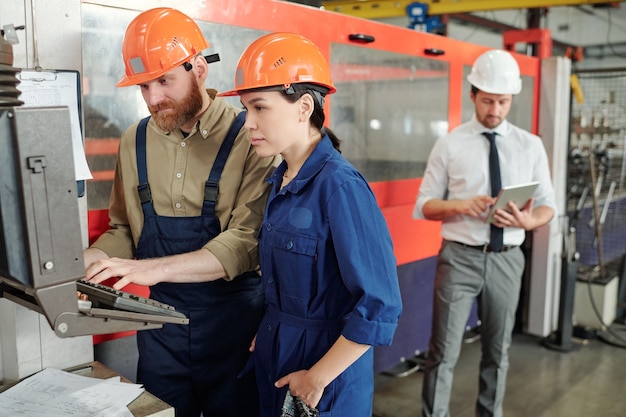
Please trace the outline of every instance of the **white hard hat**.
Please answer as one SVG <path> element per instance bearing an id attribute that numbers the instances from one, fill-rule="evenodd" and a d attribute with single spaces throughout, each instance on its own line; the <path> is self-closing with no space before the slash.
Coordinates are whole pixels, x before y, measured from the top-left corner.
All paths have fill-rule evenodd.
<path id="1" fill-rule="evenodd" d="M 518 94 L 521 90 L 521 82 L 519 66 L 514 58 L 509 52 L 502 50 L 489 50 L 478 57 L 474 63 L 471 71 L 467 78 L 470 83 L 478 89 L 487 93 L 496 94 Z"/>

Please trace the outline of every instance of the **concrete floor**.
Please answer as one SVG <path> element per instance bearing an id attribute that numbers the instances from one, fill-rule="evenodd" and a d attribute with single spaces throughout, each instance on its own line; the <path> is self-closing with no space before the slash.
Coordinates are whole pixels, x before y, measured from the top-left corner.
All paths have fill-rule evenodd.
<path id="1" fill-rule="evenodd" d="M 504 407 L 504 417 L 626 417 L 626 349 L 614 343 L 608 343 L 599 338 L 585 339 L 574 339 L 576 349 L 566 352 L 545 348 L 540 339 L 527 335 L 515 334 L 510 351 L 510 365 Z M 374 417 L 421 417 L 421 401 L 420 396 L 423 374 L 419 371 L 401 378 L 377 374 L 374 401 Z M 478 379 L 478 365 L 480 354 L 480 342 L 465 343 L 457 365 L 450 408 L 451 417 L 473 417 Z M 621 339 L 626 338 L 626 326 L 614 327 Z"/>

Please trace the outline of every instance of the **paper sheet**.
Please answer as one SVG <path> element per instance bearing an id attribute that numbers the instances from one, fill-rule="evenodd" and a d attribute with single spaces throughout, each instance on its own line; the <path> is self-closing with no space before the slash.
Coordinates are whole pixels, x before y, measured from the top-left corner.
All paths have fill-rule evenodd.
<path id="1" fill-rule="evenodd" d="M 77 375 L 51 368 L 46 368 L 0 394 L 0 417 L 112 417 L 125 417 L 133 415 L 127 410 L 127 405 L 139 396 L 144 390 L 141 385 L 121 382 L 118 377 L 105 380 Z"/>
<path id="2" fill-rule="evenodd" d="M 81 115 L 79 109 L 79 74 L 74 71 L 44 71 L 22 70 L 19 76 L 20 82 L 17 87 L 22 93 L 19 98 L 24 102 L 24 107 L 68 106 L 70 115 L 70 125 L 72 138 L 75 173 L 77 181 L 91 179 L 92 175 L 88 166 L 84 149 L 80 120 Z M 42 129 L 47 128 L 42 125 Z"/>

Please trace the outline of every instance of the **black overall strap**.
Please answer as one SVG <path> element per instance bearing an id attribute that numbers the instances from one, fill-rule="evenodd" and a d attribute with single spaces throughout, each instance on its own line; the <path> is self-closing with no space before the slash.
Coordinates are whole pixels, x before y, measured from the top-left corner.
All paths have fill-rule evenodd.
<path id="1" fill-rule="evenodd" d="M 237 116 L 230 127 L 228 132 L 219 150 L 205 186 L 203 209 L 202 211 L 204 215 L 214 215 L 216 201 L 219 193 L 218 186 L 224 167 L 236 138 L 245 122 L 246 111 L 242 111 Z"/>
<path id="2" fill-rule="evenodd" d="M 214 215 L 216 202 L 218 194 L 218 185 L 222 172 L 235 140 L 245 121 L 246 112 L 242 110 L 231 125 L 227 134 L 219 150 L 205 186 L 203 210 L 203 214 Z M 146 136 L 147 126 L 150 116 L 148 116 L 140 121 L 137 128 L 136 137 L 136 158 L 138 174 L 138 193 L 142 205 L 152 201 L 150 189 L 147 176 Z"/>
<path id="3" fill-rule="evenodd" d="M 139 197 L 141 204 L 152 201 L 150 189 L 148 182 L 147 175 L 146 148 L 146 136 L 147 126 L 150 116 L 148 116 L 139 122 L 136 133 L 136 158 L 138 174 L 138 186 L 137 186 Z"/>

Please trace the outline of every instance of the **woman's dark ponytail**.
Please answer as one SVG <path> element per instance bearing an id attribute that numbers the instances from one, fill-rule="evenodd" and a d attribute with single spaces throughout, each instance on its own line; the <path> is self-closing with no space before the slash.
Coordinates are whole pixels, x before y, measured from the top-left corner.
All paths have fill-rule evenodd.
<path id="1" fill-rule="evenodd" d="M 313 97 L 314 105 L 314 109 L 310 119 L 313 126 L 319 130 L 322 135 L 327 135 L 330 139 L 334 148 L 341 153 L 340 147 L 341 141 L 332 130 L 324 126 L 325 116 L 323 105 L 318 99 L 317 97 L 323 97 L 317 88 L 313 89 L 303 84 L 295 84 L 291 87 L 295 87 L 290 94 L 282 90 L 283 94 L 289 102 L 294 103 L 305 94 L 309 94 Z"/>

